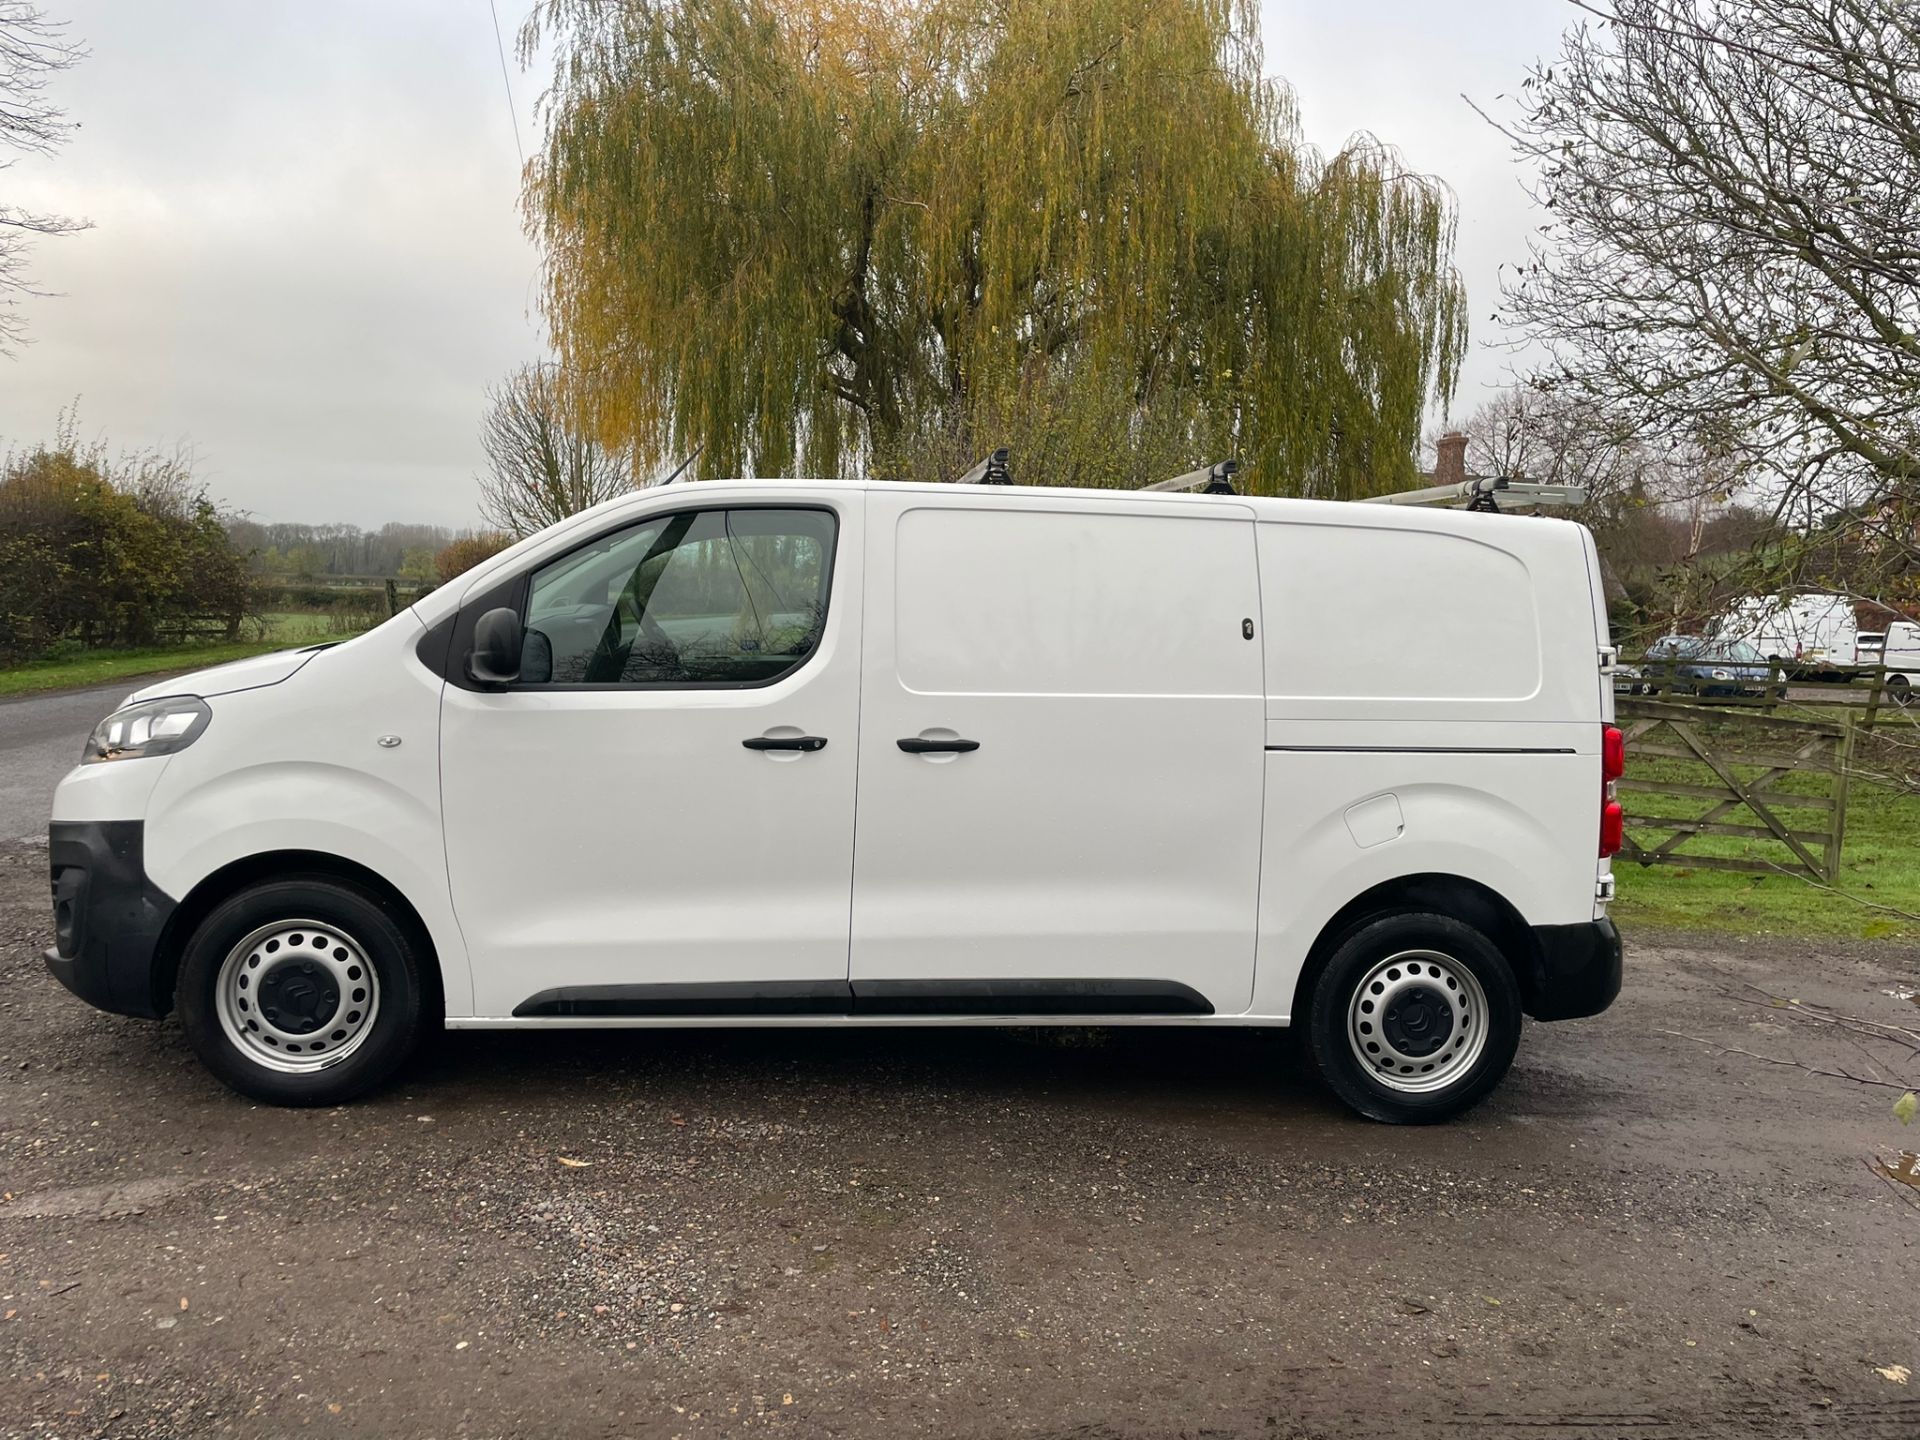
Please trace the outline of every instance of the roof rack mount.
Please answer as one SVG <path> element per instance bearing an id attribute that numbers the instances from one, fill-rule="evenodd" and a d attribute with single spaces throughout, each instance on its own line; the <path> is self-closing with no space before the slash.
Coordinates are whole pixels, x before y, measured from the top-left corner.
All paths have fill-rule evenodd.
<path id="1" fill-rule="evenodd" d="M 1231 478 L 1240 468 L 1238 460 L 1228 459 L 1190 471 L 1175 477 L 1141 487 L 1146 492 L 1182 492 L 1198 490 L 1208 494 L 1236 494 Z"/>
<path id="2" fill-rule="evenodd" d="M 1586 486 L 1536 483 L 1501 477 L 1483 477 L 1464 481 L 1375 496 L 1362 497 L 1357 503 L 1423 506 L 1462 506 L 1471 511 L 1498 511 L 1501 499 L 1510 504 L 1555 506 L 1584 504 L 1589 494 Z"/>
<path id="3" fill-rule="evenodd" d="M 958 484 L 985 484 L 1012 485 L 1009 465 L 1009 450 L 1005 447 L 998 447 L 952 482 Z"/>

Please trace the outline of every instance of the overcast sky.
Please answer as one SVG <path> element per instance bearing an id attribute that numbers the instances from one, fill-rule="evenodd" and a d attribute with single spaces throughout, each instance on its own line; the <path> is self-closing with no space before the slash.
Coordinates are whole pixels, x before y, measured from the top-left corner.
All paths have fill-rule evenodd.
<path id="1" fill-rule="evenodd" d="M 515 140 L 486 0 L 200 0 L 188 6 L 139 0 L 41 0 L 92 53 L 54 86 L 81 130 L 53 160 L 26 159 L 0 177 L 6 201 L 88 217 L 95 229 L 38 246 L 33 275 L 54 296 L 25 302 L 34 342 L 0 364 L 0 445 L 48 436 L 60 408 L 79 396 L 82 431 L 127 446 L 188 444 L 216 497 L 266 520 L 471 523 L 483 388 L 545 347 L 534 309 L 538 261 L 519 226 Z M 1552 51 L 1571 10 L 1557 0 L 1263 0 L 1268 68 L 1295 86 L 1308 138 L 1330 153 L 1361 128 L 1399 148 L 1412 168 L 1444 178 L 1459 196 L 1459 264 L 1470 292 L 1475 348 L 1454 410 L 1469 412 L 1510 363 L 1505 352 L 1489 349 L 1500 265 L 1522 257 L 1533 220 L 1500 137 L 1467 108 L 1516 87 L 1529 61 Z M 522 138 L 533 144 L 532 102 L 545 78 L 511 70 Z M 526 0 L 499 0 L 509 61 Z"/>

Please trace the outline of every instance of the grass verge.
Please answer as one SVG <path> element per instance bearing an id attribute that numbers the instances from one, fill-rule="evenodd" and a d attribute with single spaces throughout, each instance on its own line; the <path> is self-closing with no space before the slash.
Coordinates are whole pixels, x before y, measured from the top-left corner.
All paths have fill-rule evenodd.
<path id="1" fill-rule="evenodd" d="M 284 611 L 266 613 L 246 625 L 258 637 L 229 642 L 90 651 L 70 658 L 29 662 L 0 670 L 0 697 L 86 687 L 115 680 L 196 669 L 274 651 L 342 640 L 358 632 L 365 624 L 345 624 L 323 612 Z"/>
<path id="2" fill-rule="evenodd" d="M 1852 788 L 1840 878 L 1834 893 L 1787 874 L 1743 874 L 1662 864 L 1646 868 L 1617 856 L 1614 865 L 1618 894 L 1612 913 L 1622 925 L 1737 934 L 1920 940 L 1920 922 L 1872 906 L 1920 914 L 1920 798 L 1856 780 Z M 1701 837 L 1685 847 L 1706 854 L 1766 856 L 1782 861 L 1789 858 L 1784 847 L 1769 841 Z M 1630 812 L 1659 813 L 1664 797 L 1635 793 L 1625 796 Z M 1629 756 L 1630 772 L 1647 775 L 1663 762 L 1636 762 Z M 1757 820 L 1744 812 L 1733 818 L 1752 824 Z M 1676 771 L 1672 778 L 1695 779 Z"/>
<path id="3" fill-rule="evenodd" d="M 153 674 L 192 670 L 285 648 L 286 641 L 269 639 L 257 641 L 94 651 L 69 659 L 31 662 L 0 670 L 0 697 L 84 687 Z"/>

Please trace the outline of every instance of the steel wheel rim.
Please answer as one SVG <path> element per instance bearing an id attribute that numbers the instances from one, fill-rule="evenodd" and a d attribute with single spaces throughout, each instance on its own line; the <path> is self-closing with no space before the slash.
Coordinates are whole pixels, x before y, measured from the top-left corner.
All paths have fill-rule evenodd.
<path id="1" fill-rule="evenodd" d="M 1472 1068 L 1486 1048 L 1489 1011 L 1483 987 L 1469 968 L 1453 957 L 1426 948 L 1397 952 L 1373 966 L 1357 985 L 1350 1000 L 1347 1030 L 1351 1052 L 1375 1081 L 1401 1093 L 1430 1093 L 1452 1084 Z"/>
<path id="2" fill-rule="evenodd" d="M 286 1075 L 314 1073 L 344 1062 L 364 1044 L 377 1018 L 380 997 L 377 976 L 361 944 L 339 927 L 310 919 L 287 919 L 259 927 L 234 945 L 223 962 L 215 984 L 216 1014 L 227 1040 L 251 1061 Z"/>

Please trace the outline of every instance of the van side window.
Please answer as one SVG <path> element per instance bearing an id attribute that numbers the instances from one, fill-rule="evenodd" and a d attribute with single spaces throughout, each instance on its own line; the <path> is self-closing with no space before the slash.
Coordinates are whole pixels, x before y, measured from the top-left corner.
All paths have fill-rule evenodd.
<path id="1" fill-rule="evenodd" d="M 764 685 L 803 663 L 819 642 L 826 610 L 836 529 L 835 517 L 823 509 L 738 508 L 680 512 L 604 537 L 549 564 L 532 576 L 520 685 L 646 686 Z"/>

